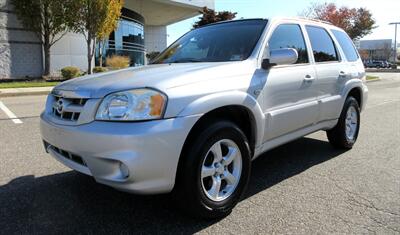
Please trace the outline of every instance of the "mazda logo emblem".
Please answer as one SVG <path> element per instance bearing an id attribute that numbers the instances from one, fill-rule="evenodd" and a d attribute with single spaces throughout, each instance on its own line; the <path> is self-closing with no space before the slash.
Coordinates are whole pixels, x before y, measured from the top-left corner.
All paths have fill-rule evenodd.
<path id="1" fill-rule="evenodd" d="M 55 104 L 55 108 L 56 110 L 60 115 L 63 111 L 64 107 L 64 103 L 62 99 L 58 100 Z"/>

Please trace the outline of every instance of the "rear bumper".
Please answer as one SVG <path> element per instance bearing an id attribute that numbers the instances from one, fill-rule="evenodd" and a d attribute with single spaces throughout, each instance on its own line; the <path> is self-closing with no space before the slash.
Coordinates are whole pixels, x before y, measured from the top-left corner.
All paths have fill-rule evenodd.
<path id="1" fill-rule="evenodd" d="M 68 167 L 94 177 L 97 182 L 125 191 L 145 194 L 162 193 L 171 191 L 174 185 L 176 172 L 180 154 L 184 142 L 190 130 L 200 117 L 200 115 L 153 121 L 124 123 L 120 122 L 103 122 L 95 121 L 87 124 L 76 126 L 63 126 L 52 123 L 42 114 L 40 123 L 42 138 L 46 143 L 47 151 L 56 159 Z M 126 178 L 126 168 L 130 173 Z M 122 164 L 125 168 L 124 175 Z"/>

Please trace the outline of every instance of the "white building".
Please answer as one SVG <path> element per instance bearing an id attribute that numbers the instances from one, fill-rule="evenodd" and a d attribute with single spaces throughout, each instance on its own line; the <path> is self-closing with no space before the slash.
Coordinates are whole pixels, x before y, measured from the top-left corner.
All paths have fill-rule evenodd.
<path id="1" fill-rule="evenodd" d="M 200 10 L 205 6 L 214 10 L 214 0 L 125 0 L 125 5 L 122 11 L 122 16 L 120 20 L 118 29 L 112 33 L 106 46 L 105 55 L 119 54 L 130 56 L 132 66 L 145 64 L 145 53 L 148 52 L 162 51 L 167 45 L 167 26 L 191 17 L 198 15 Z M 42 46 L 40 42 L 33 33 L 25 29 L 19 22 L 13 10 L 9 0 L 0 0 L 0 79 L 34 77 L 40 77 L 43 70 L 43 55 Z M 52 47 L 51 52 L 51 73 L 57 73 L 62 68 L 70 65 L 79 67 L 83 70 L 87 69 L 86 44 L 83 36 L 78 34 L 69 33 Z"/>
<path id="2" fill-rule="evenodd" d="M 375 40 L 360 40 L 359 45 L 359 50 L 368 52 L 368 58 L 366 59 L 379 60 L 393 60 L 394 50 L 394 41 L 391 39 L 379 39 Z"/>

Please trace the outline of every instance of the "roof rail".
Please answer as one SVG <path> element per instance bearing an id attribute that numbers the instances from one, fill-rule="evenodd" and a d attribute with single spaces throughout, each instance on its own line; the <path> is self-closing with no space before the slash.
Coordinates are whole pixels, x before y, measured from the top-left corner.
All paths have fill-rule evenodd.
<path id="1" fill-rule="evenodd" d="M 312 21 L 326 24 L 333 25 L 331 22 L 317 19 L 310 18 L 304 17 L 297 17 L 300 19 Z"/>

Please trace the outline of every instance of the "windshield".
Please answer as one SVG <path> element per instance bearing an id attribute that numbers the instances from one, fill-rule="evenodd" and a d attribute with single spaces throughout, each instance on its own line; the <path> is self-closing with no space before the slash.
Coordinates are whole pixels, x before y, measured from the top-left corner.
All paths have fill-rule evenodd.
<path id="1" fill-rule="evenodd" d="M 241 61 L 246 59 L 250 56 L 260 37 L 267 22 L 266 20 L 245 20 L 243 21 L 237 21 L 212 25 L 197 29 L 189 32 L 174 43 L 159 55 L 151 64 L 172 63 L 205 62 Z"/>

